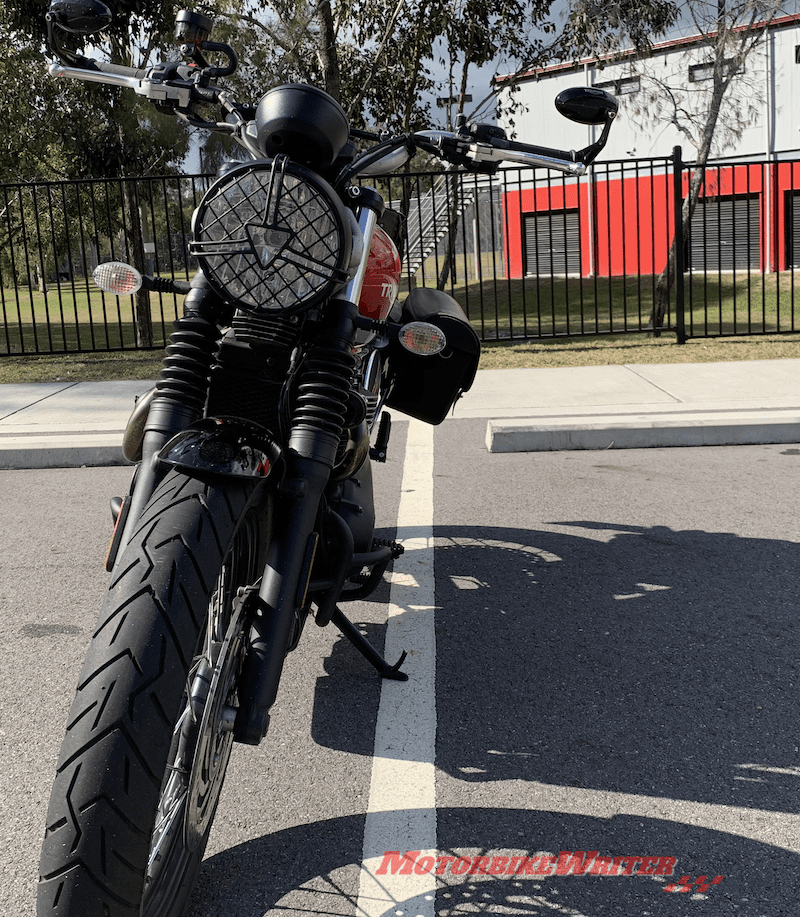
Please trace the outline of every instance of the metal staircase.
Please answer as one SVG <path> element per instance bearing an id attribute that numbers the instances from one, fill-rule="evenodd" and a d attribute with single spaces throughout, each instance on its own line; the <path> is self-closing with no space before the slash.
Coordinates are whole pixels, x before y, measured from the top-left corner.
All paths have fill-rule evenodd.
<path id="1" fill-rule="evenodd" d="M 405 267 L 406 276 L 414 277 L 428 256 L 434 252 L 437 246 L 447 235 L 450 229 L 450 213 L 455 194 L 458 194 L 458 205 L 455 210 L 457 217 L 461 216 L 475 200 L 478 187 L 475 181 L 464 183 L 460 173 L 455 172 L 440 175 L 435 181 L 430 191 L 425 194 L 412 199 L 407 222 L 407 249 L 408 255 Z"/>

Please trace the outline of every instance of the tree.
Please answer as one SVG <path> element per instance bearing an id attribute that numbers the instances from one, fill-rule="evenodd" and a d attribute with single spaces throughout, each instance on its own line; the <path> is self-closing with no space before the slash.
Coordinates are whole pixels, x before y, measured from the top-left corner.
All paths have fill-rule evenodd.
<path id="1" fill-rule="evenodd" d="M 454 0 L 451 14 L 445 18 L 443 35 L 447 50 L 448 79 L 449 97 L 455 100 L 456 117 L 464 113 L 470 70 L 500 59 L 513 63 L 516 68 L 545 58 L 545 51 L 542 34 L 552 30 L 552 25 L 545 20 L 550 8 L 550 2 L 520 2 L 516 0 L 500 0 L 489 8 L 484 0 Z M 448 251 L 438 278 L 438 288 L 443 289 L 453 268 L 458 220 L 462 206 L 459 197 L 460 184 L 454 181 L 451 187 L 451 209 L 449 222 Z M 448 106 L 448 127 L 452 129 L 452 108 Z"/>
<path id="2" fill-rule="evenodd" d="M 0 1 L 0 19 L 9 32 L 0 64 L 0 92 L 11 113 L 5 151 L 8 155 L 0 179 L 107 178 L 168 172 L 178 167 L 187 153 L 189 132 L 173 118 L 163 118 L 130 91 L 69 80 L 54 80 L 47 74 L 42 50 L 45 39 L 45 3 Z M 91 37 L 93 53 L 105 53 L 114 63 L 144 68 L 163 47 L 161 37 L 173 33 L 171 7 L 162 0 L 123 0 L 114 4 L 115 17 L 109 29 Z M 123 182 L 119 225 L 126 234 L 129 260 L 142 272 L 145 268 L 139 200 L 134 182 Z M 149 295 L 144 289 L 135 296 L 135 319 L 138 347 L 151 347 L 153 342 Z"/>
<path id="3" fill-rule="evenodd" d="M 683 238 L 687 238 L 704 183 L 705 170 L 712 153 L 720 154 L 733 146 L 757 114 L 760 86 L 751 79 L 746 63 L 758 49 L 771 22 L 783 12 L 782 0 L 716 0 L 712 2 L 689 0 L 622 0 L 609 4 L 601 0 L 572 0 L 572 14 L 564 43 L 575 53 L 610 54 L 613 58 L 633 48 L 629 66 L 642 79 L 638 106 L 629 111 L 630 116 L 651 122 L 654 117 L 675 126 L 695 150 L 694 165 L 682 210 Z M 685 73 L 659 78 L 647 67 L 651 37 L 662 35 L 680 21 L 702 38 L 697 66 L 703 78 L 687 83 Z M 674 238 L 667 262 L 656 283 L 651 324 L 656 336 L 662 326 L 674 280 L 677 250 Z"/>
<path id="4" fill-rule="evenodd" d="M 10 155 L 0 158 L 0 180 L 23 180 L 57 178 L 111 177 L 176 169 L 185 156 L 189 134 L 171 118 L 161 118 L 150 105 L 128 91 L 66 79 L 53 79 L 47 72 L 45 48 L 47 2 L 0 0 L 0 23 L 5 37 L 0 53 L 0 95 L 8 129 L 3 134 L 3 151 Z M 136 67 L 146 66 L 155 53 L 165 50 L 161 36 L 172 34 L 171 10 L 160 0 L 126 0 L 114 3 L 115 17 L 109 29 L 91 38 L 93 53 L 104 54 L 115 63 Z"/>
<path id="5" fill-rule="evenodd" d="M 350 24 L 354 41 L 360 48 L 374 48 L 372 58 L 356 77 L 352 107 L 363 103 L 364 116 L 373 122 L 404 132 L 436 125 L 452 130 L 458 116 L 469 115 L 466 98 L 470 77 L 474 68 L 496 60 L 498 68 L 515 68 L 524 64 L 531 65 L 543 58 L 543 30 L 552 0 L 501 0 L 490 8 L 481 0 L 436 0 L 432 2 L 417 0 L 384 0 L 364 7 Z M 450 242 L 439 279 L 439 286 L 444 287 L 450 271 L 459 203 L 456 188 L 450 187 Z M 435 124 L 440 115 L 430 110 L 429 101 L 432 91 L 452 101 L 443 108 L 443 123 Z M 402 206 L 407 210 L 409 194 L 404 192 Z M 436 80 L 437 71 L 445 76 Z"/>

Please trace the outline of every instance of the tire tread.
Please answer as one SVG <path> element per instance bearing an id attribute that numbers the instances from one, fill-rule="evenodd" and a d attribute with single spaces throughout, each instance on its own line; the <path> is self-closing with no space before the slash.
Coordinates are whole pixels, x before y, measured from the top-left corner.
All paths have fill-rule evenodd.
<path id="1" fill-rule="evenodd" d="M 130 917 L 137 915 L 155 809 L 177 711 L 210 593 L 227 547 L 253 493 L 252 485 L 237 482 L 216 488 L 174 472 L 164 479 L 143 513 L 112 578 L 78 682 L 58 763 L 47 819 L 40 869 L 38 917 Z"/>

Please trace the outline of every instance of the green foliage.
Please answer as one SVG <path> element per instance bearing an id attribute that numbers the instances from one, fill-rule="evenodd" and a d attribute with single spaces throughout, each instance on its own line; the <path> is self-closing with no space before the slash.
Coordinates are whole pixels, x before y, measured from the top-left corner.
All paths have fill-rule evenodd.
<path id="1" fill-rule="evenodd" d="M 541 31 L 551 0 L 500 0 L 491 7 L 481 0 L 372 0 L 213 0 L 193 6 L 215 22 L 213 39 L 226 41 L 240 53 L 239 71 L 226 81 L 236 99 L 254 104 L 266 89 L 281 82 L 302 81 L 325 87 L 341 99 L 354 126 L 384 126 L 401 131 L 436 125 L 437 119 L 450 117 L 429 105 L 432 92 L 462 98 L 471 69 L 498 58 L 506 69 L 530 64 L 542 54 Z M 169 172 L 179 166 L 188 150 L 188 132 L 176 119 L 159 114 L 147 103 L 126 91 L 68 80 L 55 80 L 47 75 L 43 50 L 47 0 L 0 0 L 0 24 L 9 37 L 0 52 L 0 95 L 10 128 L 0 140 L 0 182 Z M 119 0 L 110 4 L 115 18 L 109 30 L 91 38 L 91 50 L 119 63 L 141 67 L 161 56 L 177 57 L 177 50 L 171 43 L 174 8 L 163 0 Z M 231 144 L 215 136 L 202 151 L 203 164 L 211 167 L 231 152 Z"/>
<path id="2" fill-rule="evenodd" d="M 307 81 L 337 94 L 355 126 L 387 125 L 390 129 L 408 130 L 431 126 L 441 114 L 422 101 L 424 93 L 461 94 L 471 68 L 497 59 L 502 68 L 529 65 L 540 58 L 543 50 L 541 35 L 552 0 L 500 0 L 490 7 L 484 0 L 379 0 L 368 3 L 351 0 L 332 2 L 269 0 L 215 0 L 197 8 L 215 21 L 214 38 L 227 41 L 240 52 L 240 71 L 228 81 L 237 98 L 255 101 L 269 86 L 288 81 Z M 332 27 L 334 46 L 326 47 L 326 36 Z"/>
<path id="3" fill-rule="evenodd" d="M 0 0 L 0 24 L 8 36 L 0 49 L 0 97 L 7 125 L 0 141 L 0 182 L 112 176 L 123 174 L 145 174 L 176 169 L 183 159 L 188 147 L 188 132 L 172 118 L 158 115 L 152 107 L 121 90 L 65 79 L 50 78 L 43 46 L 47 3 L 13 3 L 9 0 Z M 134 1 L 114 4 L 117 15 L 112 31 L 93 38 L 93 46 L 117 62 L 139 66 L 153 53 L 155 46 L 149 41 L 143 46 L 138 37 L 163 34 L 166 20 L 164 3 Z"/>
<path id="4" fill-rule="evenodd" d="M 369 93 L 365 95 L 366 107 L 375 120 L 411 129 L 416 126 L 431 125 L 442 113 L 425 109 L 418 104 L 421 94 L 435 89 L 437 95 L 454 98 L 454 106 L 445 108 L 443 127 L 449 127 L 450 114 L 469 113 L 464 97 L 472 68 L 496 61 L 497 67 L 511 71 L 543 59 L 544 49 L 542 34 L 551 27 L 547 19 L 551 4 L 550 0 L 500 0 L 490 6 L 482 0 L 438 0 L 432 3 L 410 2 L 398 6 L 393 0 L 367 5 L 354 31 L 357 44 L 365 48 L 383 41 L 382 52 L 372 63 L 373 72 Z M 387 22 L 395 23 L 387 32 Z"/>
<path id="5" fill-rule="evenodd" d="M 622 48 L 634 48 L 641 52 L 647 52 L 651 47 L 653 40 L 663 36 L 680 19 L 681 0 L 570 0 L 570 16 L 560 39 L 560 46 L 565 57 L 579 58 L 614 52 Z"/>

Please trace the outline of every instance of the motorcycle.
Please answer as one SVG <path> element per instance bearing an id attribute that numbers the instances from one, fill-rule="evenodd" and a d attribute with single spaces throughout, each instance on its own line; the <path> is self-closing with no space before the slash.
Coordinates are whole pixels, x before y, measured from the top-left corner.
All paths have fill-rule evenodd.
<path id="1" fill-rule="evenodd" d="M 222 167 L 193 215 L 191 252 L 201 267 L 190 283 L 146 276 L 120 261 L 98 265 L 94 280 L 107 292 L 123 295 L 144 288 L 186 294 L 183 316 L 175 322 L 156 387 L 136 404 L 122 447 L 135 469 L 128 495 L 112 501 L 114 531 L 106 563 L 111 582 L 87 654 L 68 721 L 48 811 L 38 890 L 39 917 L 176 917 L 183 912 L 200 867 L 234 741 L 255 745 L 265 738 L 285 658 L 297 646 L 309 616 L 320 626 L 334 624 L 384 678 L 403 680 L 402 659 L 389 663 L 341 611 L 341 604 L 370 596 L 402 546 L 376 538 L 371 465 L 385 460 L 391 429 L 389 408 L 431 424 L 440 424 L 476 377 L 480 341 L 458 303 L 444 292 L 417 287 L 399 302 L 401 219 L 363 179 L 400 169 L 418 150 L 470 171 L 492 175 L 504 161 L 583 174 L 605 145 L 618 106 L 612 95 L 586 87 L 565 90 L 555 103 L 574 122 L 603 126 L 598 141 L 576 153 L 512 142 L 496 125 L 461 124 L 456 132 L 429 130 L 393 137 L 350 128 L 343 109 L 328 94 L 310 85 L 288 84 L 270 88 L 254 106 L 238 103 L 219 81 L 236 71 L 237 57 L 231 46 L 210 40 L 212 21 L 187 9 L 178 13 L 175 35 L 184 57 L 137 71 L 84 56 L 65 46 L 109 26 L 112 14 L 100 0 L 53 0 L 47 16 L 52 75 L 124 87 L 191 125 L 231 135 L 247 156 Z M 222 67 L 207 62 L 209 51 L 227 60 Z M 204 114 L 212 105 L 223 112 L 219 121 Z"/>

